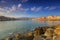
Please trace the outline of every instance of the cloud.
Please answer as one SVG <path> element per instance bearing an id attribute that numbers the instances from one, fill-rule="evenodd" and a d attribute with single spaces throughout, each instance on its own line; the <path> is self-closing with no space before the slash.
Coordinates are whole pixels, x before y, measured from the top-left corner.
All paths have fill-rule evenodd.
<path id="1" fill-rule="evenodd" d="M 14 4 L 11 8 L 9 7 L 0 8 L 0 11 L 3 12 L 7 13 L 11 13 L 16 11 L 16 6 Z"/>
<path id="2" fill-rule="evenodd" d="M 19 5 L 13 5 L 10 7 L 0 7 L 0 15 L 12 15 L 12 13 L 19 12 L 26 12 L 30 9 L 28 8 L 24 8 L 23 9 L 22 4 L 17 4 Z"/>
<path id="3" fill-rule="evenodd" d="M 48 6 L 44 7 L 42 6 L 36 7 L 34 6 L 33 8 L 32 6 L 30 10 L 36 12 L 38 12 L 44 10 L 50 10 L 48 11 L 58 9 L 60 7 L 52 6 Z"/>
<path id="4" fill-rule="evenodd" d="M 11 11 L 15 11 L 17 9 L 15 5 L 14 4 L 10 10 Z"/>
<path id="5" fill-rule="evenodd" d="M 54 10 L 58 7 L 50 7 L 49 10 Z"/>
<path id="6" fill-rule="evenodd" d="M 8 9 L 7 13 L 10 13 L 18 11 L 21 12 L 25 12 L 29 10 L 28 8 L 24 8 L 23 9 L 22 4 L 21 4 L 16 5 L 18 6 L 14 5 L 10 8 Z"/>
<path id="7" fill-rule="evenodd" d="M 6 1 L 5 0 L 1 0 L 1 3 L 6 3 Z"/>
<path id="8" fill-rule="evenodd" d="M 49 7 L 45 7 L 44 9 L 49 9 Z"/>
<path id="9" fill-rule="evenodd" d="M 33 7 L 32 6 L 31 11 L 36 11 L 37 12 L 43 9 L 41 8 L 43 7 Z"/>
<path id="10" fill-rule="evenodd" d="M 17 8 L 17 11 L 21 12 L 25 12 L 30 9 L 25 8 L 27 9 L 23 8 L 19 8 L 18 10 Z"/>
<path id="11" fill-rule="evenodd" d="M 4 8 L 0 8 L 0 12 L 5 12 L 6 14 L 7 10 Z"/>
<path id="12" fill-rule="evenodd" d="M 22 0 L 22 2 L 27 2 L 29 0 Z"/>
<path id="13" fill-rule="evenodd" d="M 35 11 L 36 9 L 36 7 L 32 7 L 31 10 L 31 11 Z"/>
<path id="14" fill-rule="evenodd" d="M 18 4 L 18 8 L 20 8 L 22 5 L 23 4 Z"/>
<path id="15" fill-rule="evenodd" d="M 25 12 L 29 10 L 29 8 L 24 8 L 23 9 L 22 4 L 18 4 L 18 6 L 16 9 L 18 10 L 16 11 Z"/>
<path id="16" fill-rule="evenodd" d="M 54 10 L 58 8 L 59 7 L 52 6 L 50 7 L 48 6 L 43 9 L 48 10 Z"/>
<path id="17" fill-rule="evenodd" d="M 42 7 L 39 7 L 35 10 L 38 11 L 42 10 Z"/>
<path id="18" fill-rule="evenodd" d="M 4 15 L 2 16 L 9 15 L 10 15 L 11 12 L 8 13 L 9 10 L 4 8 L 1 8 L 0 6 L 0 16 Z"/>

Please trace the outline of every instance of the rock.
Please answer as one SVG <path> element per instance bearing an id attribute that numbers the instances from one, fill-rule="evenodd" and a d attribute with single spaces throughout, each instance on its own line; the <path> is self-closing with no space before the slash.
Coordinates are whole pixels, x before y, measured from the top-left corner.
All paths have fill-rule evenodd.
<path id="1" fill-rule="evenodd" d="M 34 37 L 32 32 L 30 32 L 26 34 L 25 37 L 26 40 L 33 40 Z"/>
<path id="2" fill-rule="evenodd" d="M 12 40 L 14 39 L 10 37 L 6 37 L 6 38 L 3 39 L 5 40 Z"/>
<path id="3" fill-rule="evenodd" d="M 52 37 L 53 36 L 53 32 L 54 32 L 52 28 L 48 28 L 45 33 L 44 35 L 48 37 Z"/>
<path id="4" fill-rule="evenodd" d="M 33 36 L 33 34 L 34 33 L 30 32 L 26 35 L 31 36 Z"/>
<path id="5" fill-rule="evenodd" d="M 55 28 L 56 29 L 60 29 L 60 25 L 56 25 Z"/>
<path id="6" fill-rule="evenodd" d="M 16 40 L 20 40 L 20 36 L 22 36 L 18 33 L 14 35 L 14 36 Z"/>
<path id="7" fill-rule="evenodd" d="M 60 35 L 55 35 L 57 36 L 53 36 L 53 40 L 60 40 Z"/>
<path id="8" fill-rule="evenodd" d="M 56 35 L 60 35 L 60 29 L 55 29 L 54 32 Z"/>
<path id="9" fill-rule="evenodd" d="M 44 33 L 43 29 L 40 27 L 39 27 L 35 29 L 34 32 L 34 36 L 38 36 Z"/>
<path id="10" fill-rule="evenodd" d="M 53 40 L 53 37 L 48 37 L 44 40 Z"/>
<path id="11" fill-rule="evenodd" d="M 12 35 L 14 36 L 8 37 L 7 37 L 4 39 L 1 40 L 60 40 L 60 25 L 56 25 L 58 26 L 48 27 L 39 27 L 35 28 L 35 30 L 31 32 L 29 32 L 25 34 L 20 34 L 18 33 Z"/>
<path id="12" fill-rule="evenodd" d="M 60 25 L 57 25 L 55 28 L 54 32 L 56 35 L 60 35 Z"/>
<path id="13" fill-rule="evenodd" d="M 40 36 L 35 36 L 33 40 L 46 40 Z"/>

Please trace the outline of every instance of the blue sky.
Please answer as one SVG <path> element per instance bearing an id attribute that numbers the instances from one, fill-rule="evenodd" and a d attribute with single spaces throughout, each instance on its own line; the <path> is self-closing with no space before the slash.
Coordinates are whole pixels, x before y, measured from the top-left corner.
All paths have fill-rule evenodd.
<path id="1" fill-rule="evenodd" d="M 1 15 L 5 16 L 16 17 L 36 17 L 47 16 L 51 15 L 58 16 L 56 15 L 60 16 L 60 0 L 0 0 L 0 15 L 3 16 Z"/>

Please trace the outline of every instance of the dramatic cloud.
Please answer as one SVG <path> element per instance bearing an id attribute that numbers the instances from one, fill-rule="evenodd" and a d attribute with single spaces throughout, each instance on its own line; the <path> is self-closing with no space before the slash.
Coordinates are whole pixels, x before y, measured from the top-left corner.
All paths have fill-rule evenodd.
<path id="1" fill-rule="evenodd" d="M 29 10 L 29 8 L 24 8 L 23 9 L 22 4 L 20 4 L 16 5 L 18 6 L 14 5 L 11 7 L 2 7 L 4 8 L 0 7 L 0 15 L 9 15 L 16 12 L 25 12 Z"/>
<path id="2" fill-rule="evenodd" d="M 37 12 L 43 9 L 41 8 L 43 7 L 33 7 L 32 6 L 31 11 L 36 11 Z"/>
<path id="3" fill-rule="evenodd" d="M 10 8 L 9 7 L 7 12 L 11 12 L 9 13 L 18 11 L 21 12 L 25 12 L 29 10 L 28 8 L 24 8 L 23 9 L 22 4 L 18 4 L 18 6 L 14 5 Z"/>

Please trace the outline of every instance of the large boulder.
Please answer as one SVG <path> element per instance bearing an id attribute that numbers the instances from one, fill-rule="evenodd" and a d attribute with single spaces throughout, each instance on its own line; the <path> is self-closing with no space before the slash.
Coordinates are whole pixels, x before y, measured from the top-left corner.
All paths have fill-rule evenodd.
<path id="1" fill-rule="evenodd" d="M 44 35 L 48 37 L 52 37 L 54 32 L 55 31 L 51 28 L 48 28 L 45 33 Z"/>

